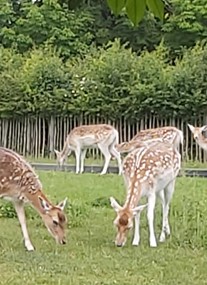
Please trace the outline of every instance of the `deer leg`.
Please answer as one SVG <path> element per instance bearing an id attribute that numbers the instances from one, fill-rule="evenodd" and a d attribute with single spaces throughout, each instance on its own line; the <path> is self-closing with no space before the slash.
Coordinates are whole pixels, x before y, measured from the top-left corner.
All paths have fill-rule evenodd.
<path id="1" fill-rule="evenodd" d="M 106 174 L 109 164 L 111 157 L 111 155 L 108 148 L 106 146 L 99 144 L 98 145 L 98 146 L 100 150 L 104 156 L 105 157 L 105 161 L 103 169 L 101 173 L 101 175 Z"/>
<path id="2" fill-rule="evenodd" d="M 137 246 L 139 245 L 140 239 L 140 213 L 142 212 L 138 212 L 137 214 L 136 212 L 135 218 L 134 216 L 135 222 L 134 236 L 133 240 L 132 245 Z"/>
<path id="3" fill-rule="evenodd" d="M 83 173 L 84 171 L 84 160 L 86 155 L 87 149 L 83 149 L 81 152 L 81 164 L 80 173 Z"/>
<path id="4" fill-rule="evenodd" d="M 162 206 L 162 229 L 159 240 L 160 242 L 164 242 L 166 238 L 165 233 L 165 200 L 164 191 L 162 190 L 158 193 L 158 197 L 160 198 Z"/>
<path id="5" fill-rule="evenodd" d="M 76 174 L 78 174 L 80 169 L 80 159 L 81 151 L 78 147 L 75 151 L 76 163 Z"/>
<path id="6" fill-rule="evenodd" d="M 150 193 L 150 194 L 148 198 L 148 204 L 147 215 L 149 228 L 150 242 L 150 246 L 152 247 L 156 247 L 157 245 L 157 244 L 154 231 L 154 211 L 156 199 L 156 197 L 155 193 Z"/>
<path id="7" fill-rule="evenodd" d="M 164 218 L 164 230 L 165 232 L 169 237 L 170 233 L 170 229 L 168 217 L 169 213 L 169 207 L 174 191 L 175 184 L 175 180 L 174 180 L 170 182 L 167 186 L 164 191 L 165 196 L 165 200 L 164 213 L 163 212 Z"/>
<path id="8" fill-rule="evenodd" d="M 24 207 L 24 203 L 21 201 L 17 201 L 19 202 L 14 202 L 14 205 L 17 215 L 21 228 L 24 240 L 24 242 L 25 246 L 28 251 L 33 251 L 34 249 L 34 248 L 30 240 L 27 229 L 25 215 Z"/>
<path id="9" fill-rule="evenodd" d="M 119 171 L 119 175 L 123 174 L 122 173 L 122 163 L 120 153 L 115 149 L 114 145 L 111 145 L 110 150 L 111 154 L 117 159 Z"/>

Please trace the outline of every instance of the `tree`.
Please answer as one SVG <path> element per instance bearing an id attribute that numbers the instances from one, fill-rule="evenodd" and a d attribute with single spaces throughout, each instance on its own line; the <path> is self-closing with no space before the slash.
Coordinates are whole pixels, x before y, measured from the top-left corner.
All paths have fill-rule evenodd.
<path id="1" fill-rule="evenodd" d="M 145 12 L 146 9 L 153 13 L 155 17 L 160 18 L 158 19 L 163 20 L 164 12 L 164 4 L 162 0 L 106 0 L 110 8 L 114 13 L 116 15 L 120 14 L 121 11 L 125 10 L 126 13 L 129 18 L 134 25 L 136 25 L 143 19 Z M 67 0 L 69 1 L 69 5 L 68 5 L 70 9 L 73 9 L 83 2 L 83 0 Z M 91 1 L 86 1 L 89 2 Z"/>
<path id="2" fill-rule="evenodd" d="M 188 0 L 171 0 L 171 5 L 173 10 L 173 14 L 167 19 L 166 23 L 162 26 L 162 30 L 164 33 L 165 43 L 173 50 L 175 54 L 179 54 L 183 46 L 188 48 L 194 46 L 196 42 L 201 41 L 206 41 L 207 31 L 207 0 L 196 0 L 192 1 Z"/>

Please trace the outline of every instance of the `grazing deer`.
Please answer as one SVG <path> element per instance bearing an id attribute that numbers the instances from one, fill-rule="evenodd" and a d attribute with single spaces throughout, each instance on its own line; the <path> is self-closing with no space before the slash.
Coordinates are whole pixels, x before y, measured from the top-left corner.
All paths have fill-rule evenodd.
<path id="1" fill-rule="evenodd" d="M 205 125 L 201 127 L 195 127 L 189 124 L 188 125 L 188 126 L 192 133 L 195 140 L 201 148 L 202 148 L 207 151 L 207 125 Z"/>
<path id="2" fill-rule="evenodd" d="M 55 206 L 49 201 L 43 193 L 41 183 L 31 166 L 19 155 L 12 150 L 0 147 L 0 197 L 8 200 L 12 202 L 15 208 L 22 231 L 25 246 L 28 251 L 33 251 L 34 249 L 29 237 L 27 229 L 24 208 L 24 203 L 29 202 L 39 214 L 48 230 L 55 239 L 58 244 L 66 244 L 65 235 L 66 217 L 63 211 L 66 203 L 66 199 Z"/>
<path id="3" fill-rule="evenodd" d="M 179 172 L 181 164 L 181 158 L 180 154 L 176 148 L 170 144 L 161 142 L 157 142 L 157 143 L 148 147 L 141 147 L 128 154 L 123 163 L 123 174 L 127 187 L 127 194 L 125 202 L 123 206 L 120 206 L 116 200 L 112 197 L 110 197 L 111 205 L 117 213 L 117 216 L 114 222 L 118 230 L 115 242 L 116 246 L 123 246 L 126 242 L 128 232 L 133 226 L 133 219 L 135 219 L 135 230 L 134 234 L 133 245 L 138 245 L 140 240 L 139 228 L 140 214 L 143 209 L 147 206 L 147 214 L 150 238 L 149 242 L 151 247 L 156 247 L 157 244 L 154 232 L 154 210 L 157 196 L 161 199 L 162 207 L 162 229 L 160 237 L 160 242 L 165 242 L 166 235 L 170 235 L 170 229 L 168 219 L 169 205 L 174 191 L 175 183 L 175 179 Z M 147 196 L 148 204 L 146 205 L 137 206 L 143 196 Z"/>
<path id="4" fill-rule="evenodd" d="M 85 125 L 74 128 L 68 135 L 64 144 L 63 150 L 61 152 L 54 150 L 56 154 L 58 163 L 61 167 L 64 163 L 66 157 L 70 155 L 73 150 L 75 152 L 76 162 L 76 173 L 82 173 L 84 170 L 84 161 L 87 149 L 89 148 L 98 147 L 104 156 L 105 158 L 105 163 L 101 174 L 106 174 L 112 154 L 116 158 L 118 162 L 119 174 L 121 174 L 122 170 L 122 164 L 120 154 L 116 149 L 114 145 L 118 144 L 119 139 L 119 135 L 117 130 L 113 126 L 106 124 L 98 124 L 96 125 Z"/>
<path id="5" fill-rule="evenodd" d="M 137 148 L 153 143 L 157 141 L 159 142 L 160 141 L 167 142 L 174 145 L 177 149 L 179 147 L 180 143 L 183 144 L 183 132 L 175 127 L 171 126 L 165 126 L 167 127 L 163 127 L 151 129 L 142 130 L 136 135 L 128 142 L 124 142 L 117 145 L 116 148 L 120 153 L 127 153 L 132 151 Z"/>

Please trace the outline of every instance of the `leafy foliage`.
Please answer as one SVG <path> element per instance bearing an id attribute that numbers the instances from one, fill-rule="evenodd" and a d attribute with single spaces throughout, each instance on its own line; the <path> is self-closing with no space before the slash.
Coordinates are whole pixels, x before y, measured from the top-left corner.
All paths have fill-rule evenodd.
<path id="1" fill-rule="evenodd" d="M 138 27 L 133 27 L 126 15 L 126 11 L 132 13 L 135 21 L 140 21 L 140 17 L 135 10 L 131 10 L 131 4 L 138 1 L 119 1 L 109 0 L 110 7 L 117 12 L 119 16 L 114 16 L 107 5 L 106 0 L 94 0 L 79 2 L 75 10 L 68 10 L 68 2 L 53 0 L 45 0 L 42 4 L 34 5 L 29 0 L 24 0 L 19 3 L 0 0 L 0 110 L 1 117 L 43 114 L 45 116 L 71 114 L 98 114 L 104 118 L 116 119 L 124 116 L 132 120 L 136 120 L 148 113 L 163 117 L 180 116 L 193 116 L 200 112 L 206 112 L 206 46 L 204 41 L 206 34 L 206 1 L 171 0 L 173 15 L 167 15 L 161 29 L 161 23 L 155 19 L 151 12 L 157 17 L 161 17 L 160 3 L 146 0 L 140 12 L 145 14 Z M 147 5 L 148 11 L 144 10 Z M 69 6 L 74 4 L 73 0 Z"/>
<path id="2" fill-rule="evenodd" d="M 60 6 L 58 2 L 54 0 L 53 1 L 45 0 L 42 6 L 39 7 L 25 0 L 20 2 L 18 11 L 14 11 L 12 5 L 8 4 L 7 0 L 0 0 L 0 16 L 3 16 L 0 21 L 0 41 L 5 48 L 16 48 L 19 52 L 23 53 L 37 46 L 45 45 L 49 45 L 56 48 L 60 53 L 61 56 L 65 58 L 79 54 L 83 54 L 87 51 L 92 40 L 93 36 L 90 32 L 89 25 L 93 20 L 89 13 L 80 11 L 79 12 L 69 11 L 65 8 Z"/>
<path id="3" fill-rule="evenodd" d="M 120 38 L 122 44 L 127 44 L 135 51 L 139 53 L 144 48 L 150 51 L 157 46 L 163 37 L 174 57 L 181 54 L 183 46 L 191 47 L 199 40 L 205 40 L 206 36 L 206 12 L 207 0 L 202 1 L 200 0 L 191 1 L 187 0 L 172 0 L 169 5 L 165 5 L 165 19 L 163 23 L 157 20 L 163 13 L 164 6 L 162 0 L 132 1 L 121 1 L 109 0 L 112 5 L 113 10 L 117 10 L 118 16 L 114 15 L 109 8 L 106 0 L 75 1 L 59 0 L 44 0 L 41 5 L 34 5 L 28 0 L 22 0 L 20 4 L 14 0 L 11 3 L 6 0 L 0 0 L 0 44 L 7 48 L 14 48 L 19 52 L 23 53 L 34 48 L 46 45 L 56 49 L 60 52 L 60 56 L 66 59 L 79 55 L 84 56 L 90 49 L 92 45 L 101 46 L 116 38 Z M 133 16 L 135 21 L 140 20 L 139 26 L 133 26 L 127 16 L 126 9 Z M 78 4 L 75 10 L 68 10 L 69 6 L 74 4 Z M 128 8 L 121 9 L 125 4 Z M 131 6 L 137 4 L 137 9 Z M 144 8 L 148 5 L 148 11 Z M 142 19 L 139 17 L 143 14 Z"/>
<path id="4" fill-rule="evenodd" d="M 19 52 L 23 53 L 34 48 L 45 45 L 49 45 L 60 52 L 60 56 L 66 59 L 79 55 L 84 56 L 90 49 L 91 45 L 99 46 L 105 44 L 110 40 L 117 38 L 121 38 L 121 43 L 128 43 L 134 50 L 139 52 L 144 46 L 151 51 L 157 43 L 158 44 L 161 38 L 161 25 L 150 13 L 146 13 L 146 15 L 138 27 L 133 27 L 125 12 L 121 12 L 119 16 L 114 16 L 109 9 L 105 0 L 91 1 L 91 4 L 83 4 L 76 10 L 68 10 L 68 2 L 60 3 L 56 0 L 51 1 L 45 0 L 41 6 L 32 5 L 31 1 L 23 0 L 16 9 L 5 0 L 0 0 L 0 43 L 7 48 L 14 48 Z"/>
<path id="5" fill-rule="evenodd" d="M 142 0 L 138 1 L 134 0 L 125 0 L 127 1 L 119 0 L 107 0 L 109 6 L 116 15 L 120 13 L 123 8 L 126 8 L 126 11 L 127 15 L 134 25 L 136 25 L 141 21 L 144 16 L 146 8 L 147 6 L 149 9 L 154 15 L 162 20 L 164 15 L 164 5 L 162 1 L 160 0 Z"/>
<path id="6" fill-rule="evenodd" d="M 92 32 L 94 36 L 94 42 L 96 46 L 102 46 L 106 44 L 110 41 L 114 41 L 116 38 L 120 38 L 122 44 L 126 44 L 131 47 L 135 51 L 139 53 L 144 47 L 148 50 L 153 50 L 155 46 L 160 43 L 161 37 L 161 23 L 155 19 L 151 13 L 146 13 L 145 16 L 139 24 L 138 26 L 133 26 L 123 10 L 117 17 L 112 13 L 106 4 L 106 0 L 98 0 L 96 1 L 90 1 L 91 4 L 83 5 L 80 9 L 89 13 L 93 19 L 93 25 Z"/>
<path id="7" fill-rule="evenodd" d="M 69 86 L 69 81 L 68 74 L 66 73 L 62 62 L 58 55 L 49 50 L 36 50 L 31 53 L 31 57 L 27 58 L 19 73 L 19 81 L 21 84 L 22 92 L 21 101 L 22 105 L 19 106 L 19 110 L 23 109 L 25 113 L 42 113 L 50 112 L 48 114 L 54 113 L 58 109 L 60 113 L 65 102 L 71 99 L 71 94 Z"/>
<path id="8" fill-rule="evenodd" d="M 58 53 L 48 48 L 34 50 L 25 57 L 15 55 L 15 61 L 11 60 L 13 52 L 2 49 L 0 55 L 1 69 L 0 76 L 2 83 L 0 89 L 1 100 L 0 104 L 1 116 L 8 116 L 30 114 L 30 115 L 41 114 L 45 116 L 71 114 L 98 114 L 104 118 L 118 119 L 123 116 L 132 120 L 136 120 L 147 114 L 153 114 L 159 117 L 165 117 L 180 116 L 191 117 L 206 110 L 207 87 L 206 68 L 207 46 L 203 44 L 198 44 L 192 49 L 184 51 L 183 58 L 175 61 L 173 65 L 169 62 L 169 51 L 161 44 L 153 52 L 144 51 L 139 55 L 122 45 L 118 39 L 101 48 L 92 50 L 83 59 L 81 56 L 65 62 L 61 60 Z"/>
<path id="9" fill-rule="evenodd" d="M 173 13 L 167 20 L 163 27 L 164 36 L 167 44 L 171 47 L 175 54 L 179 54 L 178 53 L 183 46 L 187 47 L 191 47 L 198 41 L 206 39 L 207 31 L 207 0 L 196 0 L 192 1 L 186 0 L 181 1 L 179 0 L 173 0 L 171 1 Z"/>

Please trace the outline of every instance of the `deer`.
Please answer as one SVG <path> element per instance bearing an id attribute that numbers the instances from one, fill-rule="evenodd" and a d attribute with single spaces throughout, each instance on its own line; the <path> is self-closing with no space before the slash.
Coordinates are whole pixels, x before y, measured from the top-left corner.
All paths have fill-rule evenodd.
<path id="1" fill-rule="evenodd" d="M 67 137 L 63 148 L 61 152 L 54 150 L 56 154 L 57 158 L 58 165 L 61 166 L 64 164 L 66 157 L 70 155 L 73 150 L 75 152 L 76 162 L 76 174 L 84 172 L 84 161 L 86 153 L 88 148 L 98 147 L 102 153 L 105 159 L 104 167 L 100 175 L 106 174 L 109 164 L 110 160 L 112 156 L 116 158 L 118 163 L 119 175 L 121 175 L 122 171 L 122 163 L 120 153 L 116 150 L 115 146 L 119 141 L 119 135 L 117 130 L 113 126 L 106 124 L 94 124 L 92 125 L 84 125 L 73 128 Z"/>
<path id="2" fill-rule="evenodd" d="M 125 245 L 128 233 L 133 227 L 133 219 L 134 221 L 134 235 L 132 245 L 138 246 L 140 242 L 140 235 L 139 231 L 140 217 L 142 211 L 147 207 L 147 215 L 149 230 L 149 241 L 150 247 L 157 247 L 157 243 L 154 231 L 154 213 L 157 196 L 160 198 L 162 206 L 162 228 L 159 241 L 163 243 L 170 234 L 170 228 L 168 219 L 170 203 L 174 192 L 176 177 L 178 176 L 181 165 L 181 156 L 176 147 L 166 142 L 158 142 L 150 146 L 144 146 L 136 149 L 126 156 L 123 162 L 123 175 L 126 186 L 126 199 L 122 207 L 113 197 L 110 197 L 110 204 L 117 214 L 114 223 L 117 229 L 117 234 L 115 240 L 115 245 L 121 247 Z M 147 204 L 142 205 L 138 205 L 142 197 L 147 197 Z"/>
<path id="3" fill-rule="evenodd" d="M 180 144 L 183 144 L 183 132 L 177 128 L 172 126 L 167 126 L 163 127 L 143 130 L 142 130 L 136 135 L 128 142 L 123 142 L 117 145 L 116 146 L 117 151 L 121 153 L 128 153 L 132 151 L 137 148 L 154 143 L 161 141 L 170 143 L 171 144 L 178 148 Z"/>
<path id="4" fill-rule="evenodd" d="M 27 229 L 24 207 L 25 203 L 30 204 L 35 209 L 42 219 L 47 229 L 57 243 L 62 245 L 66 243 L 65 230 L 67 219 L 63 211 L 67 201 L 67 197 L 57 205 L 53 205 L 45 195 L 42 190 L 42 185 L 37 175 L 31 166 L 22 156 L 10 149 L 0 147 L 0 198 L 5 199 L 13 203 L 22 232 L 24 241 L 24 244 L 27 251 L 34 251 L 35 249 L 30 239 Z"/>
<path id="5" fill-rule="evenodd" d="M 193 135 L 194 138 L 197 144 L 203 149 L 207 151 L 207 132 L 206 134 L 207 129 L 207 125 L 205 125 L 201 127 L 195 127 L 192 125 L 188 124 L 188 126 Z"/>

